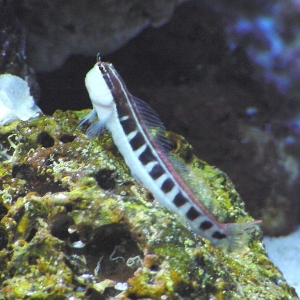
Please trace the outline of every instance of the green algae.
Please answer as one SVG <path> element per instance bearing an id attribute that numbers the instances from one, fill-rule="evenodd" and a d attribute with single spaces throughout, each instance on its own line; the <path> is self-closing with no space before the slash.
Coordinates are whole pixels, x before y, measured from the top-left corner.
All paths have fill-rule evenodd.
<path id="1" fill-rule="evenodd" d="M 69 299 L 104 299 L 110 297 L 117 299 L 246 299 L 297 299 L 294 290 L 288 286 L 281 274 L 268 259 L 257 230 L 247 246 L 237 252 L 227 253 L 220 249 L 212 247 L 209 241 L 193 234 L 185 225 L 185 221 L 158 204 L 147 191 L 133 180 L 122 158 L 114 146 L 109 134 L 105 132 L 100 139 L 88 140 L 83 132 L 77 128 L 79 121 L 88 111 L 68 112 L 56 111 L 52 117 L 44 116 L 24 122 L 15 122 L 8 126 L 0 128 L 0 141 L 3 146 L 2 152 L 10 157 L 0 165 L 0 181 L 2 188 L 0 195 L 0 207 L 3 211 L 0 234 L 5 231 L 7 242 L 0 250 L 0 281 L 3 299 Z M 252 218 L 244 211 L 244 205 L 230 180 L 224 173 L 193 156 L 191 147 L 183 138 L 170 133 L 170 137 L 176 146 L 175 152 L 199 174 L 209 207 L 220 221 L 242 222 Z M 127 282 L 127 287 L 120 289 L 115 285 L 119 282 Z M 81 240 L 86 246 L 73 248 Z M 13 143 L 7 140 L 13 135 Z"/>

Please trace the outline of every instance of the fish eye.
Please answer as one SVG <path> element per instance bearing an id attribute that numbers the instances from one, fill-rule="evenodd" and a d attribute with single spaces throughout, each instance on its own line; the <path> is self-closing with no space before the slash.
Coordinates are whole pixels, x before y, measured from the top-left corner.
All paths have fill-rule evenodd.
<path id="1" fill-rule="evenodd" d="M 101 73 L 104 74 L 108 73 L 107 72 L 107 68 L 106 70 L 105 66 L 103 66 L 103 62 L 101 61 L 101 57 L 99 52 L 96 57 L 97 61 L 97 64 Z"/>
<path id="2" fill-rule="evenodd" d="M 102 74 L 106 74 L 107 73 L 107 69 L 106 69 L 104 65 L 103 67 L 103 65 L 101 62 L 99 63 L 98 64 L 99 69 Z"/>

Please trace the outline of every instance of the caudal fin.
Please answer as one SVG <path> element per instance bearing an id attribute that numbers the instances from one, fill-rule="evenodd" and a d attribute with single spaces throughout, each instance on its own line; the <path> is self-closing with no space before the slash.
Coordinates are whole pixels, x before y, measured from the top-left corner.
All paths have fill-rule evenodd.
<path id="1" fill-rule="evenodd" d="M 226 237 L 223 242 L 222 240 L 222 244 L 225 242 L 226 246 L 226 247 L 229 252 L 238 251 L 244 247 L 247 246 L 248 243 L 252 233 L 256 229 L 258 224 L 262 222 L 261 220 L 255 220 L 255 221 L 240 223 L 227 223 L 223 224 L 223 229 L 226 236 Z"/>

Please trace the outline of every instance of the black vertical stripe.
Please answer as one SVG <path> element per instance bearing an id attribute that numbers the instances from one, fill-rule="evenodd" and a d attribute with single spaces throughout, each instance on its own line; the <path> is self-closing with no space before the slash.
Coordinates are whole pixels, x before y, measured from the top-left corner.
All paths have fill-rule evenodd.
<path id="1" fill-rule="evenodd" d="M 174 185 L 173 181 L 169 178 L 167 178 L 163 183 L 161 187 L 162 191 L 166 193 L 170 192 L 173 189 Z"/>
<path id="2" fill-rule="evenodd" d="M 149 174 L 152 178 L 152 179 L 156 180 L 157 179 L 165 173 L 164 169 L 158 164 L 156 164 L 152 169 Z"/>
<path id="3" fill-rule="evenodd" d="M 132 148 L 134 151 L 138 149 L 146 143 L 144 139 L 142 134 L 140 132 L 136 132 L 138 133 L 130 140 L 130 144 L 132 147 Z"/>
<path id="4" fill-rule="evenodd" d="M 226 235 L 220 232 L 221 231 L 216 231 L 212 236 L 213 238 L 218 239 L 222 239 L 226 238 Z"/>
<path id="5" fill-rule="evenodd" d="M 201 214 L 193 207 L 191 207 L 186 214 L 187 218 L 192 221 L 199 217 Z"/>
<path id="6" fill-rule="evenodd" d="M 199 228 L 202 230 L 206 230 L 210 229 L 213 225 L 210 221 L 204 221 L 200 224 Z"/>
<path id="7" fill-rule="evenodd" d="M 141 162 L 145 167 L 149 162 L 156 161 L 156 160 L 152 153 L 150 148 L 147 146 L 145 150 L 139 155 L 139 158 Z"/>
<path id="8" fill-rule="evenodd" d="M 183 196 L 181 192 L 179 192 L 175 197 L 173 201 L 174 204 L 178 207 L 179 207 L 183 205 L 187 202 L 187 199 Z"/>
<path id="9" fill-rule="evenodd" d="M 130 116 L 129 118 L 119 122 L 121 123 L 121 124 L 124 131 L 126 135 L 130 134 L 131 132 L 136 130 L 136 125 L 134 121 Z"/>

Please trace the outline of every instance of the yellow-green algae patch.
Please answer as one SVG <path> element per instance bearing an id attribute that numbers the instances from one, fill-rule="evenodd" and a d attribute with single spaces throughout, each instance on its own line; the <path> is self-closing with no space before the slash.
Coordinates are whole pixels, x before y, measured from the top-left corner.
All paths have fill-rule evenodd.
<path id="1" fill-rule="evenodd" d="M 0 174 L 0 279 L 2 299 L 181 299 L 297 299 L 294 290 L 288 286 L 281 274 L 268 259 L 259 238 L 259 229 L 254 233 L 248 245 L 230 253 L 212 247 L 208 241 L 192 233 L 185 225 L 184 220 L 159 205 L 146 190 L 132 179 L 124 162 L 115 147 L 108 133 L 104 133 L 100 139 L 88 140 L 82 130 L 77 128 L 79 119 L 88 112 L 69 112 L 56 111 L 52 117 L 44 116 L 24 122 L 17 122 L 0 128 L 1 157 Z M 220 221 L 242 222 L 251 219 L 244 210 L 244 205 L 227 176 L 219 170 L 194 157 L 188 144 L 175 134 L 168 133 L 176 146 L 174 151 L 189 163 L 199 176 L 199 185 L 210 209 Z"/>

